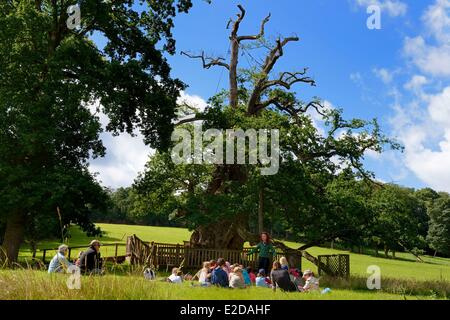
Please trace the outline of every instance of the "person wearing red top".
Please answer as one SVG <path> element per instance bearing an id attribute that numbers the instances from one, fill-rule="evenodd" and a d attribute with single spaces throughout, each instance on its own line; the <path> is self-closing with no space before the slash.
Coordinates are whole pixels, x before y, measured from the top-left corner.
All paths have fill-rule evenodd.
<path id="1" fill-rule="evenodd" d="M 256 280 L 256 276 L 251 267 L 247 267 L 247 271 L 248 273 L 252 284 L 255 284 Z"/>

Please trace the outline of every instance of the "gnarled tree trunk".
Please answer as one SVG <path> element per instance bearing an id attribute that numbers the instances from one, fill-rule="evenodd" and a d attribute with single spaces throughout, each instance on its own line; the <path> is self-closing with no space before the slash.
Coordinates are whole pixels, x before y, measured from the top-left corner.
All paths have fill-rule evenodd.
<path id="1" fill-rule="evenodd" d="M 6 263 L 10 265 L 17 262 L 18 258 L 19 250 L 24 238 L 25 224 L 25 215 L 18 213 L 14 213 L 7 220 L 4 238 L 1 248 L 0 253 L 0 260 L 2 263 Z"/>
<path id="2" fill-rule="evenodd" d="M 245 240 L 238 234 L 237 228 L 234 222 L 235 221 L 225 220 L 212 224 L 198 227 L 191 236 L 190 242 L 190 246 L 196 248 L 226 249 L 235 250 L 242 250 Z"/>

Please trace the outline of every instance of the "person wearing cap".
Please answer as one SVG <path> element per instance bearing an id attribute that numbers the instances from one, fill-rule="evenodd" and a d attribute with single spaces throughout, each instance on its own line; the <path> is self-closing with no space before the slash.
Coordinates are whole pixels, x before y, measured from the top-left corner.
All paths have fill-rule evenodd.
<path id="1" fill-rule="evenodd" d="M 100 251 L 101 243 L 97 240 L 93 240 L 90 244 L 89 248 L 83 252 L 80 258 L 80 268 L 82 273 L 87 274 L 102 274 L 102 261 Z"/>
<path id="2" fill-rule="evenodd" d="M 318 279 L 314 277 L 314 273 L 310 270 L 305 270 L 303 274 L 303 279 L 305 280 L 305 284 L 302 289 L 303 292 L 307 292 L 320 290 L 319 289 L 319 279 Z"/>
<path id="3" fill-rule="evenodd" d="M 52 273 L 63 272 L 69 268 L 72 264 L 73 263 L 70 263 L 66 257 L 66 255 L 68 251 L 68 246 L 63 244 L 58 247 L 58 249 L 56 255 L 54 256 L 50 262 L 48 270 L 48 273 Z"/>

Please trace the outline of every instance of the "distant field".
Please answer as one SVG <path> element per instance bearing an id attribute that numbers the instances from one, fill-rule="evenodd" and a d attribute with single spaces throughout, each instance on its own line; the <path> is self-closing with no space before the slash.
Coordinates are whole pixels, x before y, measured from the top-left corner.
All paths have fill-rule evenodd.
<path id="1" fill-rule="evenodd" d="M 390 259 L 346 252 L 324 248 L 315 247 L 308 250 L 312 255 L 344 253 L 350 254 L 350 266 L 352 275 L 359 276 L 367 276 L 366 271 L 368 266 L 372 265 L 376 265 L 381 268 L 382 276 L 386 277 L 399 279 L 432 280 L 438 280 L 450 281 L 450 259 L 427 257 L 429 256 L 422 257 L 427 263 L 416 262 L 414 256 L 406 253 L 399 253 L 397 259 Z M 106 234 L 100 239 L 103 243 L 114 243 L 118 242 L 125 243 L 126 236 L 134 234 L 146 241 L 150 241 L 172 243 L 181 243 L 185 240 L 189 239 L 191 233 L 187 229 L 179 228 L 126 225 L 103 224 L 98 224 Z M 72 230 L 72 237 L 69 241 L 70 246 L 86 246 L 92 239 L 83 234 L 78 228 L 74 227 Z M 61 244 L 57 241 L 47 241 L 40 244 L 39 248 L 54 248 Z M 29 259 L 31 255 L 29 248 L 25 244 L 20 253 L 20 259 Z M 102 252 L 104 256 L 114 255 L 114 247 L 103 247 Z M 303 258 L 303 269 L 310 268 L 315 270 L 316 268 Z M 286 242 L 286 244 L 292 247 L 298 247 L 301 245 L 296 243 Z M 118 253 L 125 253 L 125 248 L 121 247 Z M 40 257 L 41 253 L 39 251 L 37 257 Z M 49 256 L 55 253 L 50 251 Z"/>

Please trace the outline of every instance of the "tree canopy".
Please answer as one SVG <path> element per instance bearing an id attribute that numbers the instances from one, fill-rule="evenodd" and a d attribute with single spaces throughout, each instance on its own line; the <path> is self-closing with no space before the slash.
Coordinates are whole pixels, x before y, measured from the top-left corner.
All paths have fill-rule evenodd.
<path id="1" fill-rule="evenodd" d="M 316 85 L 316 81 L 307 75 L 308 69 L 303 67 L 298 71 L 286 71 L 276 75 L 273 68 L 283 56 L 288 46 L 297 42 L 297 37 L 278 38 L 272 45 L 265 38 L 265 27 L 270 19 L 270 15 L 263 19 L 256 35 L 240 35 L 240 26 L 245 20 L 246 10 L 239 5 L 237 18 L 229 21 L 231 55 L 229 63 L 222 58 L 210 57 L 204 54 L 184 53 L 189 58 L 200 60 L 204 68 L 219 67 L 228 70 L 230 88 L 211 98 L 205 111 L 197 111 L 179 121 L 177 125 L 192 131 L 194 122 L 202 121 L 202 129 L 278 129 L 280 133 L 280 168 L 278 174 L 271 176 L 262 176 L 259 169 L 263 164 L 251 165 L 207 165 L 172 164 L 169 153 L 158 152 L 149 162 L 144 173 L 137 179 L 135 186 L 142 196 L 150 200 L 151 206 L 186 222 L 194 231 L 191 241 L 192 246 L 231 248 L 240 248 L 245 241 L 255 241 L 255 222 L 262 213 L 269 223 L 281 223 L 299 236 L 298 240 L 316 243 L 352 232 L 357 221 L 364 221 L 364 208 L 352 210 L 351 204 L 359 205 L 364 201 L 349 190 L 348 194 L 332 185 L 334 178 L 343 170 L 356 179 L 371 180 L 372 174 L 363 167 L 364 154 L 370 150 L 380 153 L 385 147 L 397 149 L 401 147 L 383 134 L 376 120 L 344 119 L 341 109 L 328 107 L 318 98 L 306 103 L 299 99 L 294 89 L 295 85 Z M 239 59 L 244 43 L 250 41 L 259 50 L 265 50 L 265 59 L 248 69 L 240 68 Z M 322 119 L 324 126 L 323 131 L 315 127 L 311 118 L 313 114 Z M 246 144 L 246 155 L 251 152 Z M 346 208 L 337 209 L 340 204 Z"/>
<path id="2" fill-rule="evenodd" d="M 106 193 L 88 170 L 88 159 L 103 156 L 106 152 L 99 135 L 103 131 L 96 112 L 104 112 L 109 119 L 106 129 L 116 134 L 140 130 L 147 144 L 155 148 L 166 149 L 169 144 L 177 98 L 184 85 L 181 81 L 170 77 L 170 68 L 163 53 L 175 53 L 175 41 L 172 36 L 173 18 L 177 13 L 187 12 L 193 4 L 190 0 L 145 1 L 147 10 L 136 10 L 132 0 L 103 1 L 9 0 L 0 2 L 0 112 L 0 219 L 6 223 L 2 257 L 15 262 L 18 251 L 24 237 L 48 234 L 42 230 L 58 230 L 61 224 L 75 223 L 91 233 L 96 231 L 89 217 L 94 210 L 104 208 L 106 204 Z M 78 4 L 81 12 L 80 27 L 69 29 L 67 7 Z M 105 39 L 106 45 L 101 49 L 91 38 L 94 34 Z M 56 215 L 59 207 L 61 216 Z"/>

